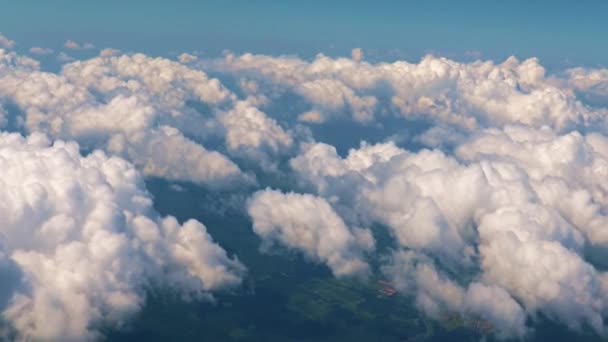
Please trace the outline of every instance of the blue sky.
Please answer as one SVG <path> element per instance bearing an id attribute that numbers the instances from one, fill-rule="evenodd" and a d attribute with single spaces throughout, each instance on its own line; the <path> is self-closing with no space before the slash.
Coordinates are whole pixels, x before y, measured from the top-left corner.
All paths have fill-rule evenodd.
<path id="1" fill-rule="evenodd" d="M 332 1 L 306 1 L 105 1 L 101 2 L 85 1 L 4 1 L 0 15 L 0 31 L 18 42 L 23 50 L 34 45 L 58 48 L 66 39 L 90 41 L 99 47 L 116 47 L 124 50 L 163 54 L 180 51 L 199 51 L 210 56 L 218 55 L 224 50 L 277 54 L 296 54 L 308 58 L 320 52 L 330 55 L 346 55 L 354 47 L 363 47 L 369 59 L 388 60 L 402 58 L 414 60 L 429 52 L 458 59 L 467 59 L 480 53 L 485 58 L 502 59 L 510 55 L 522 57 L 538 56 L 548 67 L 574 65 L 605 66 L 608 59 L 608 45 L 604 43 L 608 28 L 608 1 Z"/>

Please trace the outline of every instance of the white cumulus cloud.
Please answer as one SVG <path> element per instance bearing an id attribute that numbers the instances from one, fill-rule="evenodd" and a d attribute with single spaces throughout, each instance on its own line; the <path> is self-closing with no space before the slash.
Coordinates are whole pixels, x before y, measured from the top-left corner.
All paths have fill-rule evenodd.
<path id="1" fill-rule="evenodd" d="M 364 252 L 374 250 L 374 240 L 369 230 L 358 228 L 349 228 L 335 212 L 326 200 L 308 194 L 284 193 L 274 190 L 267 189 L 254 194 L 248 204 L 248 213 L 252 217 L 254 232 L 260 236 L 268 246 L 277 243 L 302 251 L 308 257 L 326 264 L 336 276 L 368 275 L 369 267 L 364 258 Z"/>
<path id="2" fill-rule="evenodd" d="M 29 66 L 15 65 L 10 64 L 17 56 L 8 55 L 0 77 L 0 95 L 18 106 L 23 112 L 23 128 L 30 132 L 41 131 L 54 137 L 77 140 L 84 148 L 100 148 L 131 160 L 148 175 L 195 182 L 215 186 L 252 183 L 251 177 L 243 173 L 235 163 L 221 153 L 208 150 L 196 140 L 219 133 L 218 123 L 214 113 L 206 117 L 185 105 L 189 99 L 196 100 L 215 106 L 231 101 L 233 95 L 215 79 L 210 79 L 204 73 L 165 59 L 154 59 L 141 55 L 114 57 L 99 57 L 83 62 L 78 61 L 64 66 L 63 74 L 43 72 Z"/>
<path id="3" fill-rule="evenodd" d="M 0 138 L 0 215 L 2 219 L 1 232 L 0 273 L 12 272 L 2 287 L 2 318 L 12 326 L 18 340 L 90 340 L 100 337 L 98 328 L 109 325 L 119 326 L 139 310 L 145 301 L 145 291 L 151 284 L 194 297 L 209 296 L 209 291 L 239 284 L 244 268 L 237 260 L 229 257 L 223 249 L 214 242 L 200 222 L 192 220 L 180 225 L 174 217 L 161 217 L 152 209 L 152 200 L 145 189 L 139 172 L 127 161 L 95 151 L 85 157 L 81 157 L 77 143 L 58 141 L 51 144 L 43 134 L 33 134 L 27 138 L 15 134 L 1 133 Z"/>
<path id="4" fill-rule="evenodd" d="M 559 131 L 571 129 L 579 125 L 592 126 L 605 121 L 606 108 L 591 108 L 583 104 L 574 90 L 583 87 L 583 83 L 577 75 L 583 74 L 583 79 L 595 79 L 592 84 L 602 84 L 600 71 L 574 70 L 565 76 L 547 76 L 545 68 L 534 58 L 522 61 L 512 57 L 499 64 L 489 61 L 477 61 L 470 63 L 460 63 L 442 57 L 426 56 L 416 64 L 403 61 L 373 64 L 358 60 L 359 53 L 354 51 L 352 59 L 342 58 L 331 58 L 320 54 L 310 62 L 298 58 L 245 54 L 238 56 L 229 53 L 221 60 L 207 61 L 204 65 L 234 75 L 264 80 L 276 86 L 296 92 L 308 100 L 313 108 L 323 115 L 324 120 L 336 117 L 336 111 L 348 111 L 356 121 L 371 122 L 376 116 L 389 114 L 412 119 L 428 119 L 467 130 L 518 123 L 536 126 L 548 125 Z M 603 86 L 595 85 L 593 91 L 597 92 Z M 586 81 L 585 90 L 591 86 L 590 81 Z M 578 81 L 569 81 L 578 77 Z"/>
<path id="5" fill-rule="evenodd" d="M 608 139 L 597 133 L 585 135 L 576 132 L 559 135 L 547 127 L 538 129 L 520 125 L 479 131 L 457 147 L 453 157 L 439 150 L 423 150 L 415 153 L 395 147 L 393 143 L 365 145 L 342 158 L 329 145 L 313 144 L 290 163 L 302 181 L 324 197 L 332 199 L 351 224 L 377 222 L 389 227 L 398 244 L 418 258 L 430 256 L 429 267 L 436 263 L 445 269 L 473 275 L 489 288 L 483 289 L 460 279 L 425 275 L 424 285 L 404 287 L 416 291 L 420 307 L 434 316 L 446 310 L 460 311 L 466 308 L 488 316 L 504 333 L 512 328 L 519 334 L 524 331 L 524 321 L 516 302 L 529 314 L 541 312 L 573 328 L 589 325 L 600 335 L 605 331 L 604 317 L 607 307 L 606 274 L 586 260 L 585 245 L 606 246 L 606 186 L 604 181 L 608 163 Z M 479 298 L 495 294 L 497 304 L 502 298 L 511 304 L 484 307 Z M 397 279 L 410 277 L 408 267 L 393 265 L 390 274 Z M 427 293 L 433 286 L 439 286 L 437 292 Z M 461 298 L 468 298 L 474 302 L 467 304 Z"/>

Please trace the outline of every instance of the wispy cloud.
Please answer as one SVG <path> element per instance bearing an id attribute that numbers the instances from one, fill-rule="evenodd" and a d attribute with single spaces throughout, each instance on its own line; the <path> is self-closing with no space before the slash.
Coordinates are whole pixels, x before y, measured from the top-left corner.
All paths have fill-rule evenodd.
<path id="1" fill-rule="evenodd" d="M 33 47 L 29 49 L 30 53 L 38 55 L 46 55 L 53 54 L 54 52 L 54 50 L 49 48 L 37 47 Z"/>
<path id="2" fill-rule="evenodd" d="M 15 46 L 15 41 L 11 40 L 0 33 L 0 47 L 9 48 L 11 48 Z"/>
<path id="3" fill-rule="evenodd" d="M 86 50 L 93 49 L 96 47 L 91 43 L 86 43 L 82 44 L 77 42 L 73 40 L 68 40 L 64 43 L 64 47 L 68 49 L 77 50 Z"/>

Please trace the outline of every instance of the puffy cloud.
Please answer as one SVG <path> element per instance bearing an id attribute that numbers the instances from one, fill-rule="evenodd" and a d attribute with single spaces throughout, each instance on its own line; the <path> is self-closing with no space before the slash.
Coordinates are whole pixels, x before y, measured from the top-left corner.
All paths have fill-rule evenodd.
<path id="1" fill-rule="evenodd" d="M 135 164 L 143 169 L 144 174 L 160 176 L 171 180 L 186 180 L 206 184 L 210 187 L 227 187 L 239 184 L 245 185 L 255 180 L 248 175 L 244 175 L 236 164 L 223 155 L 215 151 L 210 151 L 183 136 L 177 129 L 169 126 L 161 126 L 158 131 L 150 132 L 145 139 L 145 145 L 139 146 L 137 142 L 124 146 L 123 135 L 114 136 L 108 143 L 108 151 L 120 155 L 127 154 L 134 160 Z M 143 158 L 134 157 L 140 153 Z"/>
<path id="2" fill-rule="evenodd" d="M 393 143 L 366 145 L 357 150 L 351 150 L 345 158 L 340 157 L 332 146 L 321 144 L 311 145 L 290 162 L 299 179 L 319 194 L 329 199 L 348 222 L 367 224 L 378 222 L 388 226 L 398 245 L 407 252 L 408 258 L 427 260 L 422 268 L 403 265 L 399 251 L 389 272 L 395 279 L 421 278 L 416 286 L 402 286 L 403 291 L 415 291 L 420 307 L 435 317 L 446 311 L 471 311 L 490 319 L 505 335 L 510 329 L 520 336 L 525 326 L 522 310 L 531 315 L 538 311 L 575 329 L 589 324 L 599 335 L 605 332 L 604 318 L 608 303 L 606 299 L 606 274 L 587 261 L 587 245 L 606 247 L 606 193 L 605 182 L 608 159 L 608 139 L 597 132 L 584 135 L 577 132 L 558 135 L 548 127 L 539 129 L 517 125 L 479 131 L 455 148 L 455 156 L 436 150 L 424 150 L 415 153 L 397 148 Z M 427 270 L 435 263 L 442 269 L 469 275 L 486 287 L 480 287 L 465 278 L 452 279 Z M 495 301 L 484 306 L 482 298 L 497 296 Z"/>
<path id="3" fill-rule="evenodd" d="M 578 67 L 564 71 L 565 76 L 556 78 L 555 82 L 563 88 L 570 89 L 581 98 L 584 103 L 599 109 L 608 106 L 608 69 L 591 69 Z"/>
<path id="4" fill-rule="evenodd" d="M 522 337 L 527 333 L 525 325 L 526 319 L 525 312 L 517 302 L 511 297 L 507 291 L 497 286 L 489 286 L 482 283 L 475 282 L 470 284 L 466 292 L 464 299 L 464 312 L 485 320 L 491 322 L 496 333 L 499 338 Z"/>
<path id="5" fill-rule="evenodd" d="M 74 139 L 86 153 L 97 148 L 128 160 L 145 175 L 196 182 L 216 186 L 252 183 L 254 176 L 243 172 L 228 156 L 252 169 L 281 174 L 281 187 L 314 194 L 286 193 L 268 189 L 254 193 L 246 204 L 255 232 L 267 247 L 277 245 L 297 250 L 313 261 L 327 265 L 336 276 L 363 275 L 373 271 L 366 261 L 376 247 L 370 231 L 356 227 L 386 227 L 392 238 L 390 255 L 375 255 L 401 292 L 413 294 L 419 308 L 432 317 L 455 313 L 472 320 L 489 320 L 498 338 L 522 338 L 539 314 L 574 328 L 592 327 L 597 334 L 605 334 L 608 275 L 592 262 L 595 252 L 606 253 L 608 151 L 606 70 L 577 68 L 549 75 L 537 59 L 462 63 L 428 55 L 418 62 L 368 63 L 354 50 L 351 58 L 331 58 L 320 55 L 310 62 L 298 58 L 228 54 L 220 60 L 195 62 L 189 55 L 180 55 L 179 62 L 142 55 L 111 56 L 103 53 L 98 58 L 66 64 L 60 73 L 41 72 L 36 61 L 2 50 L 0 60 L 0 123 L 30 132 L 42 131 L 54 138 Z M 157 218 L 148 204 L 145 211 L 127 210 L 143 218 L 135 220 L 121 210 L 114 217 L 127 217 L 121 227 L 128 242 L 156 232 L 153 247 L 128 252 L 147 257 L 145 273 L 128 279 L 158 280 L 150 274 L 169 273 L 164 282 L 176 282 L 183 291 L 206 293 L 218 284 L 235 282 L 240 271 L 233 264 L 230 281 L 214 271 L 232 260 L 213 248 L 196 249 L 211 240 L 196 221 L 179 226 L 174 220 Z M 385 143 L 362 143 L 342 157 L 334 146 L 314 141 L 314 132 L 325 127 L 309 127 L 301 122 L 318 124 L 348 118 L 381 129 L 388 114 L 410 120 L 422 120 L 428 128 L 410 140 L 436 149 L 409 150 L 375 137 L 360 137 Z M 0 274 L 19 275 L 32 285 L 33 277 L 24 265 L 37 265 L 31 257 L 18 258 L 14 248 L 15 233 L 6 235 L 0 256 Z M 57 226 L 75 226 L 60 218 L 43 226 L 51 242 L 69 241 Z M 126 282 L 137 300 L 127 301 L 121 312 L 135 312 L 142 299 L 139 282 Z M 196 67 L 201 65 L 223 73 L 234 92 Z M 87 323 L 124 315 L 102 308 Z M 9 297 L 27 295 L 17 278 Z M 286 158 L 293 173 L 282 175 Z M 116 161 L 96 151 L 82 160 L 100 156 Z M 12 118 L 13 105 L 23 112 Z M 35 207 L 39 200 L 36 196 L 27 199 Z"/>
<path id="6" fill-rule="evenodd" d="M 223 61 L 216 61 L 211 65 L 222 70 L 228 70 L 236 72 L 252 70 L 259 71 L 277 84 L 290 87 L 298 94 L 309 100 L 315 110 L 323 115 L 323 119 L 312 122 L 323 122 L 329 117 L 339 116 L 345 111 L 351 111 L 356 121 L 368 122 L 373 118 L 373 114 L 377 101 L 373 96 L 359 96 L 353 89 L 349 87 L 341 80 L 328 77 L 306 77 L 301 74 L 299 68 L 306 68 L 306 62 L 293 58 L 276 58 L 246 54 L 238 58 L 229 53 Z M 351 59 L 349 63 L 355 63 Z M 320 55 L 320 59 L 325 57 Z"/>
<path id="7" fill-rule="evenodd" d="M 325 120 L 337 110 L 347 110 L 358 121 L 368 122 L 379 113 L 394 113 L 403 117 L 417 119 L 429 119 L 466 130 L 519 123 L 540 127 L 546 124 L 559 131 L 565 131 L 580 126 L 592 127 L 605 121 L 606 108 L 591 108 L 581 103 L 569 82 L 561 82 L 557 76 L 546 77 L 546 71 L 536 58 L 520 61 L 512 57 L 499 64 L 489 61 L 477 61 L 470 63 L 459 63 L 442 57 L 426 56 L 418 63 L 398 62 L 372 64 L 353 59 L 340 58 L 334 59 L 320 55 L 310 62 L 294 58 L 246 54 L 239 56 L 229 54 L 219 61 L 209 61 L 204 64 L 218 70 L 243 77 L 262 79 L 272 84 L 297 92 L 309 101 L 313 108 L 323 114 Z M 583 79 L 601 78 L 596 71 L 591 78 L 584 74 Z M 570 78 L 581 72 L 572 71 Z"/>
<path id="8" fill-rule="evenodd" d="M 504 160 L 509 160 L 525 170 L 527 177 L 531 178 L 531 184 L 540 200 L 556 210 L 569 222 L 575 225 L 587 238 L 590 242 L 601 245 L 608 243 L 608 238 L 604 228 L 608 222 L 603 210 L 608 204 L 606 193 L 608 189 L 604 181 L 608 164 L 608 137 L 595 133 L 585 135 L 575 132 L 562 135 L 558 135 L 547 129 L 537 130 L 522 126 L 509 126 L 502 130 L 487 130 L 474 136 L 467 142 L 458 147 L 456 152 L 459 157 L 468 161 L 477 161 L 498 156 Z"/>
<path id="9" fill-rule="evenodd" d="M 358 96 L 349 88 L 339 81 L 328 79 L 321 79 L 302 83 L 295 88 L 295 91 L 313 103 L 315 107 L 319 108 L 324 113 L 335 113 L 346 108 L 352 111 L 355 120 L 363 122 L 372 120 L 374 107 L 376 106 L 377 101 L 374 97 L 368 96 L 362 97 Z"/>
<path id="10" fill-rule="evenodd" d="M 478 282 L 471 282 L 466 289 L 462 287 L 445 275 L 438 272 L 429 259 L 416 254 L 410 251 L 399 251 L 392 255 L 392 262 L 385 267 L 385 272 L 393 277 L 395 285 L 399 290 L 416 293 L 416 305 L 431 317 L 440 318 L 447 313 L 463 315 L 481 324 L 488 324 L 498 338 L 523 338 L 527 332 L 526 324 L 526 314 L 520 305 L 501 287 Z"/>
<path id="11" fill-rule="evenodd" d="M 392 261 L 384 270 L 387 274 L 391 275 L 397 288 L 403 291 L 413 290 L 417 291 L 416 298 L 416 304 L 429 315 L 438 318 L 445 310 L 449 310 L 457 312 L 462 309 L 465 292 L 460 286 L 437 271 L 430 261 L 425 258 L 421 257 L 410 251 L 400 251 L 395 253 L 391 256 Z"/>
<path id="12" fill-rule="evenodd" d="M 119 57 L 105 58 L 99 57 L 84 61 L 79 61 L 64 67 L 63 74 L 72 82 L 79 85 L 102 93 L 107 96 L 112 96 L 117 92 L 124 92 L 133 93 L 142 97 L 158 96 L 158 103 L 164 105 L 166 110 L 168 105 L 177 107 L 189 99 L 198 100 L 215 105 L 234 96 L 216 79 L 210 78 L 202 71 L 190 68 L 164 58 L 151 58 L 142 54 L 136 54 L 131 56 L 125 55 Z"/>
<path id="13" fill-rule="evenodd" d="M 0 72 L 5 75 L 15 69 L 19 69 L 25 72 L 30 72 L 38 70 L 40 66 L 39 62 L 31 58 L 24 56 L 19 55 L 2 50 L 0 50 Z"/>
<path id="14" fill-rule="evenodd" d="M 492 233 L 486 231 L 488 223 L 482 222 L 479 229 L 482 242 L 480 250 L 484 272 L 483 276 L 484 280 L 501 287 L 510 292 L 523 303 L 529 312 L 542 311 L 549 316 L 560 320 L 572 328 L 581 328 L 588 325 L 600 334 L 604 334 L 605 330 L 603 316 L 606 309 L 606 290 L 605 275 L 583 260 L 581 256 L 558 242 L 522 237 L 505 228 L 512 228 L 507 225 L 491 227 Z M 495 224 L 500 221 L 499 217 L 491 221 Z M 513 226 L 517 229 L 523 230 L 525 226 Z M 500 232 L 495 231 L 502 227 Z"/>
<path id="15" fill-rule="evenodd" d="M 4 70 L 0 75 L 0 97 L 18 106 L 23 112 L 24 129 L 31 132 L 40 130 L 54 137 L 78 140 L 85 149 L 101 148 L 132 161 L 148 175 L 196 182 L 214 186 L 252 183 L 252 177 L 243 173 L 235 163 L 220 153 L 206 149 L 198 140 L 216 134 L 220 124 L 213 113 L 206 117 L 186 104 L 191 98 L 217 107 L 232 100 L 233 95 L 215 79 L 209 79 L 204 73 L 165 59 L 154 59 L 141 55 L 115 57 L 99 57 L 83 62 L 79 61 L 65 66 L 61 75 L 39 71 L 28 66 L 8 64 L 18 56 L 7 57 Z"/>
<path id="16" fill-rule="evenodd" d="M 186 64 L 191 63 L 197 60 L 198 58 L 197 56 L 187 53 L 183 53 L 177 57 L 180 63 Z"/>
<path id="17" fill-rule="evenodd" d="M 369 271 L 369 267 L 364 258 L 364 252 L 374 249 L 374 240 L 369 230 L 358 228 L 349 228 L 335 212 L 327 201 L 322 198 L 307 194 L 285 193 L 267 189 L 254 194 L 248 204 L 247 210 L 253 221 L 253 231 L 261 237 L 267 246 L 277 243 L 302 251 L 306 256 L 326 264 L 336 276 L 366 275 Z"/>
<path id="18" fill-rule="evenodd" d="M 9 49 L 15 46 L 15 41 L 11 40 L 0 33 L 0 47 L 8 48 Z"/>
<path id="19" fill-rule="evenodd" d="M 281 152 L 291 148 L 293 143 L 293 139 L 289 133 L 285 132 L 277 122 L 246 101 L 240 101 L 229 111 L 220 115 L 219 119 L 226 131 L 225 139 L 228 150 L 232 153 L 237 154 L 241 154 L 252 159 L 257 159 L 262 161 L 261 166 L 269 168 L 274 168 L 273 164 L 277 162 L 274 157 Z"/>
<path id="20" fill-rule="evenodd" d="M 251 105 L 256 106 L 264 106 L 269 104 L 269 98 L 263 93 L 261 88 L 258 82 L 246 78 L 239 80 L 239 89 L 247 96 L 246 101 L 250 103 Z"/>
<path id="21" fill-rule="evenodd" d="M 189 296 L 209 296 L 210 291 L 239 283 L 244 267 L 214 242 L 200 222 L 192 220 L 180 225 L 174 217 L 161 218 L 152 208 L 152 200 L 144 188 L 142 178 L 132 165 L 124 160 L 95 151 L 84 157 L 80 156 L 78 144 L 58 141 L 51 145 L 45 136 L 36 133 L 24 139 L 21 135 L 1 133 L 0 138 L 0 203 L 1 229 L 0 274 L 5 275 L 0 298 L 3 319 L 15 330 L 19 340 L 91 340 L 99 337 L 98 327 L 111 325 L 120 326 L 144 304 L 146 287 L 159 286 Z"/>
<path id="22" fill-rule="evenodd" d="M 278 125 L 274 119 L 269 118 L 256 108 L 245 102 L 238 102 L 234 109 L 226 113 L 220 119 L 228 131 L 226 136 L 228 149 L 237 149 L 242 146 L 252 146 L 257 149 L 264 143 L 270 150 L 275 152 L 285 147 L 290 147 L 292 143 L 292 138 Z"/>
<path id="23" fill-rule="evenodd" d="M 121 111 L 130 122 L 128 127 L 117 122 L 117 128 L 123 127 L 137 132 L 124 132 L 127 141 L 132 137 L 141 140 L 150 154 L 157 148 L 150 145 L 163 137 L 170 137 L 163 144 L 177 150 L 191 151 L 187 154 L 168 153 L 173 160 L 163 161 L 157 158 L 153 162 L 160 163 L 159 167 L 144 168 L 146 173 L 177 179 L 193 180 L 211 184 L 221 180 L 222 173 L 226 184 L 240 178 L 246 181 L 249 177 L 243 175 L 236 165 L 224 156 L 216 152 L 208 153 L 204 147 L 182 135 L 186 134 L 202 138 L 208 135 L 217 133 L 210 131 L 215 128 L 214 117 L 205 117 L 185 104 L 190 99 L 216 106 L 232 100 L 234 96 L 215 79 L 210 79 L 201 71 L 190 69 L 177 63 L 164 59 L 153 59 L 140 54 L 132 56 L 124 56 L 113 58 L 99 58 L 71 64 L 65 67 L 64 73 L 71 81 L 92 91 L 107 95 L 110 102 L 107 106 L 113 103 L 128 102 L 136 106 L 143 105 L 137 111 L 127 108 Z M 149 134 L 149 123 L 154 121 L 166 123 L 155 136 L 153 141 L 139 136 Z M 169 170 L 175 170 L 175 163 L 179 164 L 177 168 L 194 174 L 190 175 L 169 174 Z M 115 113 L 119 111 L 103 108 L 97 121 L 101 121 L 106 112 Z M 123 98 L 121 94 L 128 94 L 130 99 Z M 156 153 L 155 157 L 162 157 L 162 153 Z M 96 127 L 101 126 L 100 122 L 92 125 Z M 138 118 L 134 113 L 142 113 Z M 171 130 L 167 125 L 177 128 Z M 165 152 L 172 150 L 164 148 Z"/>
<path id="24" fill-rule="evenodd" d="M 471 253 L 466 247 L 465 239 L 472 233 L 466 225 L 467 214 L 472 214 L 473 208 L 485 198 L 477 194 L 474 182 L 481 177 L 480 170 L 475 168 L 459 168 L 456 162 L 438 151 L 424 151 L 418 154 L 412 154 L 397 148 L 394 144 L 390 143 L 371 145 L 362 145 L 361 150 L 351 150 L 343 161 L 332 147 L 320 144 L 314 146 L 302 155 L 292 160 L 291 164 L 295 171 L 306 181 L 312 183 L 319 192 L 328 196 L 338 196 L 357 203 L 349 203 L 349 207 L 356 206 L 358 215 L 363 219 L 380 221 L 392 228 L 399 242 L 408 248 L 428 249 L 441 253 L 457 253 L 466 256 Z M 471 199 L 442 197 L 447 186 L 459 193 L 466 191 L 471 194 Z M 445 218 L 443 212 L 447 208 L 455 217 L 449 219 Z M 439 202 L 429 197 L 434 195 L 444 203 Z"/>
<path id="25" fill-rule="evenodd" d="M 362 142 L 360 149 L 350 149 L 347 157 L 343 159 L 339 156 L 334 146 L 322 143 L 317 143 L 304 146 L 304 150 L 301 154 L 290 160 L 290 165 L 302 182 L 313 185 L 317 192 L 327 197 L 346 193 L 355 189 L 351 185 L 369 182 L 375 183 L 376 179 L 373 174 L 362 172 L 377 163 L 386 162 L 395 156 L 406 152 L 397 147 L 393 142 L 371 145 Z"/>
<path id="26" fill-rule="evenodd" d="M 37 47 L 33 47 L 29 49 L 30 53 L 38 55 L 46 55 L 53 54 L 54 52 L 54 50 L 49 48 Z"/>

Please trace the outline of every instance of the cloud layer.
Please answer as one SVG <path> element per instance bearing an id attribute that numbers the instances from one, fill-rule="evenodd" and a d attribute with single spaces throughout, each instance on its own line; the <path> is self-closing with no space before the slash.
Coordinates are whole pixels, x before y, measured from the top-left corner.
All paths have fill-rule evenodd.
<path id="1" fill-rule="evenodd" d="M 402 287 L 418 291 L 419 305 L 431 314 L 441 309 L 460 312 L 467 306 L 464 286 L 471 288 L 474 284 L 461 279 L 444 279 L 434 268 L 434 263 L 447 270 L 468 273 L 481 284 L 474 287 L 475 291 L 484 291 L 479 286 L 490 287 L 511 303 L 518 315 L 524 310 L 530 314 L 541 312 L 574 328 L 590 325 L 600 334 L 604 334 L 605 324 L 607 275 L 585 260 L 586 250 L 592 246 L 605 246 L 606 215 L 605 176 L 608 163 L 605 137 L 595 133 L 586 136 L 576 133 L 557 135 L 546 129 L 539 130 L 522 126 L 507 126 L 503 130 L 493 129 L 480 132 L 457 148 L 455 157 L 436 150 L 424 150 L 414 153 L 398 149 L 391 143 L 362 147 L 349 153 L 343 160 L 329 145 L 317 144 L 292 161 L 292 167 L 318 194 L 336 199 L 345 216 L 363 223 L 377 222 L 388 226 L 400 247 L 395 253 L 389 275 L 413 284 Z M 489 316 L 502 334 L 524 332 L 525 319 L 501 317 L 500 313 L 505 304 L 495 300 L 491 307 L 477 309 L 493 311 Z M 404 255 L 410 258 L 426 260 L 424 268 L 402 265 Z M 446 287 L 433 294 L 424 294 L 435 286 Z M 453 291 L 457 299 L 441 297 Z M 362 161 L 357 166 L 352 160 Z M 514 330 L 514 321 L 520 325 Z"/>
<path id="2" fill-rule="evenodd" d="M 160 218 L 152 208 L 152 200 L 144 188 L 140 174 L 127 161 L 96 151 L 83 158 L 76 143 L 57 141 L 51 145 L 45 136 L 37 133 L 25 138 L 19 135 L 2 133 L 0 137 L 0 204 L 1 228 L 0 273 L 4 275 L 1 300 L 2 316 L 10 325 L 19 340 L 90 340 L 98 337 L 97 328 L 109 325 L 120 326 L 144 304 L 146 288 L 157 286 L 190 296 L 208 296 L 210 291 L 239 283 L 245 268 L 214 242 L 199 221 L 191 220 L 181 225 L 172 217 Z"/>
<path id="3" fill-rule="evenodd" d="M 541 314 L 575 329 L 590 327 L 601 336 L 605 334 L 607 274 L 588 258 L 594 254 L 604 255 L 606 246 L 606 185 L 607 160 L 605 70 L 573 69 L 549 76 L 536 58 L 521 62 L 512 57 L 498 64 L 487 60 L 465 64 L 429 55 L 416 64 L 403 62 L 371 64 L 362 61 L 357 51 L 350 59 L 319 56 L 310 62 L 294 58 L 245 54 L 241 56 L 229 54 L 220 60 L 206 61 L 203 65 L 262 84 L 258 92 L 269 94 L 270 101 L 280 99 L 273 93 L 295 93 L 310 106 L 294 116 L 301 121 L 315 123 L 348 118 L 366 125 L 390 116 L 405 118 L 404 123 L 420 120 L 431 123 L 430 128 L 410 140 L 425 145 L 431 149 L 413 150 L 398 147 L 394 142 L 361 145 L 342 157 L 334 146 L 319 142 L 302 144 L 302 152 L 289 162 L 302 190 L 326 199 L 348 227 L 381 224 L 389 228 L 397 246 L 383 268 L 404 293 L 414 294 L 419 307 L 433 317 L 452 312 L 490 320 L 498 337 L 521 337 L 528 333 L 529 321 Z M 293 213 L 280 221 L 287 227 L 299 214 L 294 203 Z"/>
<path id="4" fill-rule="evenodd" d="M 310 62 L 299 58 L 227 53 L 223 58 L 204 61 L 186 53 L 176 61 L 109 50 L 92 59 L 67 63 L 59 73 L 45 72 L 35 60 L 0 49 L 0 125 L 29 137 L 3 134 L 0 139 L 0 156 L 6 165 L 0 170 L 3 226 L 0 254 L 0 273 L 10 280 L 0 293 L 4 316 L 22 338 L 94 339 L 97 324 L 119 324 L 142 305 L 147 286 L 169 286 L 189 294 L 207 294 L 211 290 L 237 283 L 245 268 L 213 242 L 202 224 L 193 220 L 180 225 L 172 218 L 157 217 L 140 175 L 196 183 L 212 190 L 245 191 L 250 197 L 245 207 L 264 250 L 277 246 L 295 250 L 313 262 L 324 264 L 338 277 L 383 273 L 426 314 L 439 319 L 448 313 L 489 321 L 498 338 L 524 338 L 538 317 L 545 317 L 575 329 L 590 329 L 605 336 L 608 307 L 608 277 L 600 261 L 606 255 L 608 220 L 608 139 L 607 135 L 608 73 L 605 69 L 574 68 L 550 74 L 537 59 L 463 62 L 428 55 L 418 62 L 368 63 L 357 48 L 349 59 L 319 55 Z M 331 136 L 355 135 L 360 144 L 343 153 L 318 133 L 320 127 L 334 127 Z M 372 233 L 385 228 L 392 237 L 388 248 L 378 248 Z M 380 138 L 365 132 L 386 132 L 397 127 Z M 371 259 L 380 262 L 381 270 L 373 269 Z M 110 275 L 101 281 L 94 277 L 105 272 Z M 349 133 L 339 125 L 360 129 Z M 49 315 L 58 319 L 52 323 L 42 319 Z"/>
<path id="5" fill-rule="evenodd" d="M 22 113 L 15 120 L 21 128 L 27 132 L 40 131 L 57 138 L 77 140 L 86 149 L 102 148 L 110 153 L 124 157 L 132 161 L 147 175 L 194 182 L 215 186 L 252 183 L 252 177 L 245 174 L 226 156 L 216 151 L 208 150 L 199 142 L 210 136 L 222 136 L 224 131 L 232 129 L 231 122 L 222 125 L 215 117 L 215 113 L 200 113 L 186 106 L 187 100 L 198 101 L 214 106 L 229 101 L 234 96 L 216 80 L 208 78 L 203 72 L 186 68 L 178 63 L 163 59 L 154 59 L 141 55 L 114 57 L 99 57 L 83 62 L 79 61 L 66 65 L 61 75 L 39 71 L 34 61 L 12 54 L 5 53 L 1 56 L 4 63 L 0 69 L 0 95 L 6 102 L 16 105 Z"/>
<path id="6" fill-rule="evenodd" d="M 478 61 L 471 63 L 459 63 L 442 57 L 426 56 L 418 63 L 398 62 L 373 64 L 360 61 L 360 55 L 356 49 L 352 59 L 340 58 L 334 59 L 320 54 L 311 62 L 293 58 L 246 54 L 239 56 L 229 54 L 221 60 L 209 61 L 203 64 L 215 69 L 238 74 L 249 78 L 263 80 L 281 88 L 293 91 L 308 100 L 312 110 L 319 113 L 318 123 L 342 115 L 345 110 L 355 120 L 369 123 L 374 117 L 387 115 L 431 120 L 442 125 L 452 125 L 465 131 L 514 123 L 520 123 L 536 126 L 547 125 L 559 131 L 569 130 L 580 126 L 605 125 L 606 108 L 591 108 L 582 104 L 573 91 L 591 88 L 589 82 L 600 85 L 605 76 L 601 71 L 595 71 L 590 77 L 578 76 L 587 71 L 574 69 L 563 75 L 546 76 L 546 71 L 537 59 L 532 58 L 521 62 L 512 57 L 499 64 L 489 61 Z M 594 80 L 588 81 L 584 88 L 581 79 Z M 571 82 L 575 87 L 563 85 Z"/>

